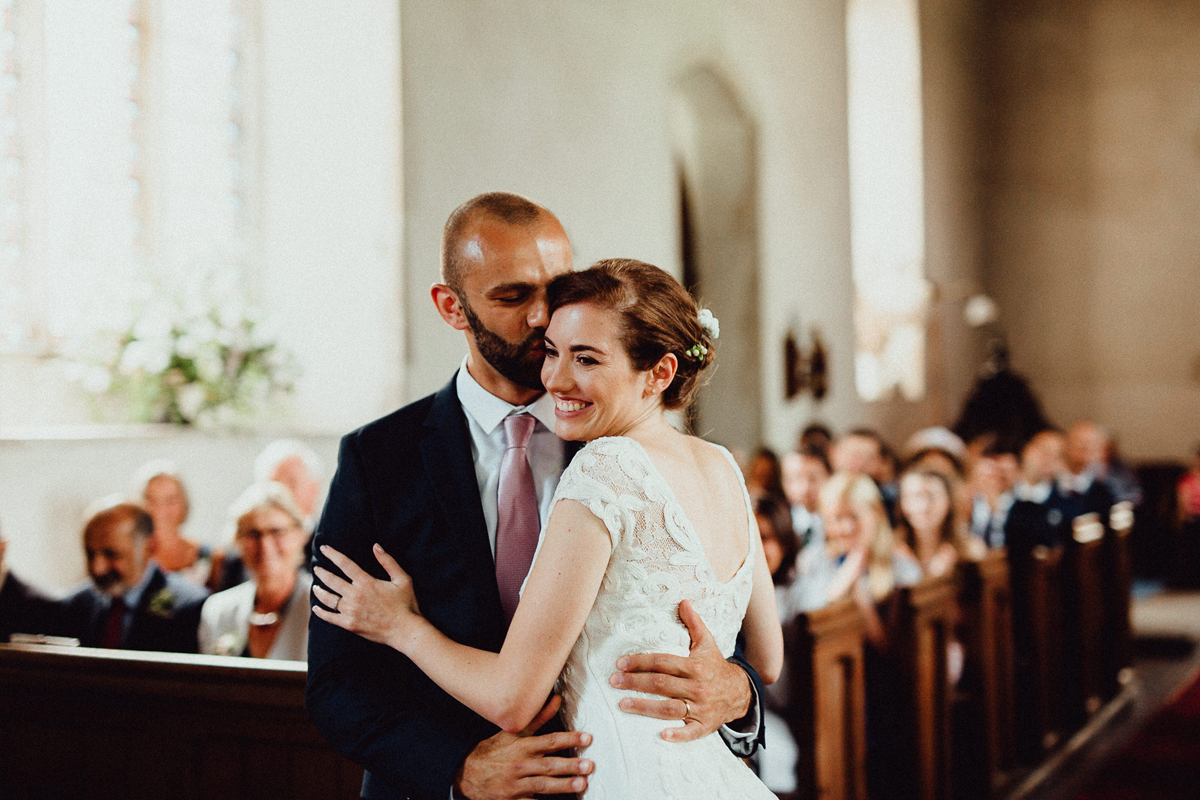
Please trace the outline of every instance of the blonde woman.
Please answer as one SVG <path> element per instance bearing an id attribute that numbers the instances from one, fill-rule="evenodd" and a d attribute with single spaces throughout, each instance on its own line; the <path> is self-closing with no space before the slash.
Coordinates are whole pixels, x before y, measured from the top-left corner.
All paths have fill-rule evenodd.
<path id="1" fill-rule="evenodd" d="M 879 490 L 872 478 L 860 473 L 840 472 L 833 475 L 820 490 L 818 505 L 825 533 L 823 546 L 806 548 L 799 560 L 796 578 L 786 604 L 791 612 L 811 611 L 847 596 L 854 596 L 866 616 L 868 639 L 882 650 L 886 645 L 885 628 L 875 606 L 888 597 L 895 587 L 916 584 L 923 576 L 919 564 L 896 547 L 896 540 L 888 519 Z"/>

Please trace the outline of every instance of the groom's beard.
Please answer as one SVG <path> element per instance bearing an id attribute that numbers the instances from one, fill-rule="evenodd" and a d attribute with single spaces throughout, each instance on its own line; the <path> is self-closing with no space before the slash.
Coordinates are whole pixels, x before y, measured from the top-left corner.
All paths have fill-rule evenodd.
<path id="1" fill-rule="evenodd" d="M 527 338 L 515 344 L 508 341 L 486 328 L 470 306 L 463 300 L 461 306 L 482 357 L 498 372 L 507 379 L 523 387 L 540 391 L 545 390 L 541 378 L 541 371 L 544 358 L 544 328 L 535 329 Z"/>

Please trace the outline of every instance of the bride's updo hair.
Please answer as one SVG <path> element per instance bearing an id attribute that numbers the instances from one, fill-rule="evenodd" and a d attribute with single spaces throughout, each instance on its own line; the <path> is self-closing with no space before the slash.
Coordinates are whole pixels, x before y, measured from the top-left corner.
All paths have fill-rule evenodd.
<path id="1" fill-rule="evenodd" d="M 562 307 L 578 303 L 588 303 L 618 313 L 621 322 L 623 346 L 636 370 L 645 371 L 653 367 L 668 353 L 674 353 L 678 361 L 678 369 L 672 382 L 661 395 L 665 409 L 679 409 L 689 405 L 700 384 L 699 375 L 714 359 L 714 343 L 699 322 L 697 304 L 690 294 L 668 273 L 650 264 L 630 259 L 605 259 L 584 270 L 564 274 L 551 281 L 547 289 L 550 314 Z"/>

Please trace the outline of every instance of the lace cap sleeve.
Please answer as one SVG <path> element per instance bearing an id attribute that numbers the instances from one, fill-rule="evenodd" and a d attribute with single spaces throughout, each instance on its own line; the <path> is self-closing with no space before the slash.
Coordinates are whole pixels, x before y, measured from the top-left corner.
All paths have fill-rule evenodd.
<path id="1" fill-rule="evenodd" d="M 609 533 L 614 549 L 633 529 L 633 516 L 646 505 L 644 485 L 649 472 L 641 449 L 632 440 L 622 437 L 606 437 L 589 442 L 575 456 L 561 477 L 555 496 L 555 501 L 570 499 L 581 503 L 602 521 Z"/>

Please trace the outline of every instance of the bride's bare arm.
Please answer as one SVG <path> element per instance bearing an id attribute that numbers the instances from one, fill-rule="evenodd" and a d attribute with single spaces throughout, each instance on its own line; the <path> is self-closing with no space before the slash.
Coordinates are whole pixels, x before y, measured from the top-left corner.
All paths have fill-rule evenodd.
<path id="1" fill-rule="evenodd" d="M 783 664 L 783 638 L 776 605 L 774 586 L 757 528 L 752 528 L 750 532 L 752 545 L 755 549 L 755 557 L 752 593 L 743 622 L 742 630 L 745 640 L 745 657 L 758 673 L 764 684 L 774 683 L 779 677 Z"/>
<path id="2" fill-rule="evenodd" d="M 399 650 L 453 697 L 508 732 L 524 730 L 545 703 L 595 601 L 611 552 L 611 541 L 603 522 L 576 500 L 561 500 L 555 505 L 539 551 L 500 653 L 475 649 L 450 640 L 419 614 L 409 577 L 377 545 L 375 553 L 391 578 L 390 582 L 375 579 L 337 551 L 322 550 L 345 573 L 349 581 L 317 567 L 317 576 L 326 588 L 314 586 L 315 597 L 332 610 L 314 605 L 314 614 L 331 623 Z"/>

